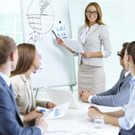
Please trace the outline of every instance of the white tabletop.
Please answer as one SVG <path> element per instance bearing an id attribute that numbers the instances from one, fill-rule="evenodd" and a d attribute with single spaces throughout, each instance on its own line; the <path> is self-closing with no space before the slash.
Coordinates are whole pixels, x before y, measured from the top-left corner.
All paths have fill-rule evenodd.
<path id="1" fill-rule="evenodd" d="M 46 120 L 49 126 L 48 132 L 47 132 L 43 135 L 118 135 L 119 131 L 119 128 L 108 124 L 104 124 L 103 128 L 100 129 L 94 128 L 94 124 L 93 119 L 89 118 L 87 114 L 88 110 L 89 103 L 88 105 L 87 103 L 87 107 L 84 107 L 78 110 L 76 109 L 68 109 L 65 116 L 61 118 L 55 119 L 48 119 Z M 121 109 L 121 108 L 108 107 L 102 106 L 98 106 L 100 110 L 105 112 L 112 111 L 113 111 Z"/>

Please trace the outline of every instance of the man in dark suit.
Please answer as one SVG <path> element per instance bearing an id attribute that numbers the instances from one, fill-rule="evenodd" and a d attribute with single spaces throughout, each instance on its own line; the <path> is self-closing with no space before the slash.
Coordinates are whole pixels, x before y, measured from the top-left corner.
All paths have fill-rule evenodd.
<path id="1" fill-rule="evenodd" d="M 90 90 L 82 90 L 79 95 L 81 100 L 84 102 L 89 102 L 93 104 L 95 104 L 107 106 L 112 106 L 116 107 L 117 106 L 121 106 L 127 104 L 129 100 L 130 96 L 130 86 L 129 82 L 131 78 L 131 74 L 125 69 L 124 61 L 123 57 L 124 59 L 125 50 L 128 44 L 129 43 L 124 43 L 121 51 L 117 53 L 120 58 L 120 63 L 123 68 L 123 70 L 121 72 L 120 77 L 116 84 L 110 89 L 107 91 L 94 95 L 92 94 Z"/>
<path id="2" fill-rule="evenodd" d="M 48 126 L 43 117 L 38 119 L 36 122 L 35 126 L 31 127 L 24 128 L 21 120 L 19 114 L 15 99 L 14 98 L 12 86 L 9 79 L 11 72 L 11 71 L 15 70 L 17 62 L 18 57 L 18 53 L 17 51 L 15 42 L 10 38 L 6 36 L 1 36 L 0 34 L 0 135 L 40 135 L 44 132 L 46 131 Z"/>

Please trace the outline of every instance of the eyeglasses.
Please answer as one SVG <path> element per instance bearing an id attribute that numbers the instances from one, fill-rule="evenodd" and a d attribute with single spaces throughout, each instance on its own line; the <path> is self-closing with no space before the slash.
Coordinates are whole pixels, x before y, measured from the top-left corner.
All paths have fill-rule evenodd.
<path id="1" fill-rule="evenodd" d="M 120 50 L 118 53 L 117 51 L 117 55 L 121 57 L 122 58 L 124 57 L 120 54 Z"/>
<path id="2" fill-rule="evenodd" d="M 87 11 L 86 10 L 86 14 L 89 15 L 94 14 L 92 15 L 97 15 L 98 12 L 94 11 L 95 12 Z"/>

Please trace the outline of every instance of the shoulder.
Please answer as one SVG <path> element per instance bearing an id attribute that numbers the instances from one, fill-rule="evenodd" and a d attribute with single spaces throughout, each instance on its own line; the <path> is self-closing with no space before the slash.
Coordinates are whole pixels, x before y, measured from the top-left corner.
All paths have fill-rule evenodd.
<path id="1" fill-rule="evenodd" d="M 81 25 L 83 26 L 79 26 L 78 31 L 79 34 L 85 27 L 86 29 L 86 25 Z"/>
<path id="2" fill-rule="evenodd" d="M 86 27 L 86 25 L 83 25 L 79 26 L 78 30 L 80 30 Z"/>
<path id="3" fill-rule="evenodd" d="M 25 81 L 24 74 L 20 74 L 15 76 L 14 76 L 10 78 L 11 80 L 11 84 L 12 82 L 13 87 L 20 87 L 24 85 Z"/>
<path id="4" fill-rule="evenodd" d="M 18 79 L 20 78 L 20 74 L 19 74 L 17 75 L 16 75 L 10 78 L 11 80 Z"/>
<path id="5" fill-rule="evenodd" d="M 103 39 L 107 37 L 109 37 L 109 33 L 108 28 L 106 25 L 100 24 L 102 25 L 99 25 L 98 29 L 100 33 L 101 38 L 103 38 Z"/>
<path id="6" fill-rule="evenodd" d="M 99 28 L 103 31 L 104 30 L 108 30 L 108 26 L 103 24 L 102 24 L 98 26 L 100 27 Z"/>
<path id="7" fill-rule="evenodd" d="M 121 74 L 124 74 L 125 72 L 123 68 L 121 71 Z"/>
<path id="8" fill-rule="evenodd" d="M 12 83 L 17 83 L 17 82 L 22 80 L 20 75 L 17 75 L 10 78 L 10 79 Z"/>
<path id="9" fill-rule="evenodd" d="M 11 81 L 14 91 L 14 92 L 16 98 L 18 94 L 21 93 L 22 95 L 22 91 L 23 93 L 25 89 L 25 82 L 22 77 L 21 75 L 23 74 L 21 74 L 11 77 Z M 23 88 L 23 91 L 22 90 Z"/>

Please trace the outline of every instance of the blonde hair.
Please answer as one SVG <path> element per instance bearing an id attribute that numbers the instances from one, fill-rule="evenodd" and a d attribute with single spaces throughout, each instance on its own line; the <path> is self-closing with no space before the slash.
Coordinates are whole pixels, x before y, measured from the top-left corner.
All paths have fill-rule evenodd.
<path id="1" fill-rule="evenodd" d="M 102 21 L 102 12 L 100 7 L 98 3 L 94 2 L 90 2 L 92 3 L 89 3 L 85 9 L 85 25 L 89 25 L 89 21 L 86 15 L 86 14 L 88 7 L 93 6 L 97 9 L 98 17 L 96 21 L 96 24 L 97 22 L 100 26 L 101 24 L 105 25 Z"/>

